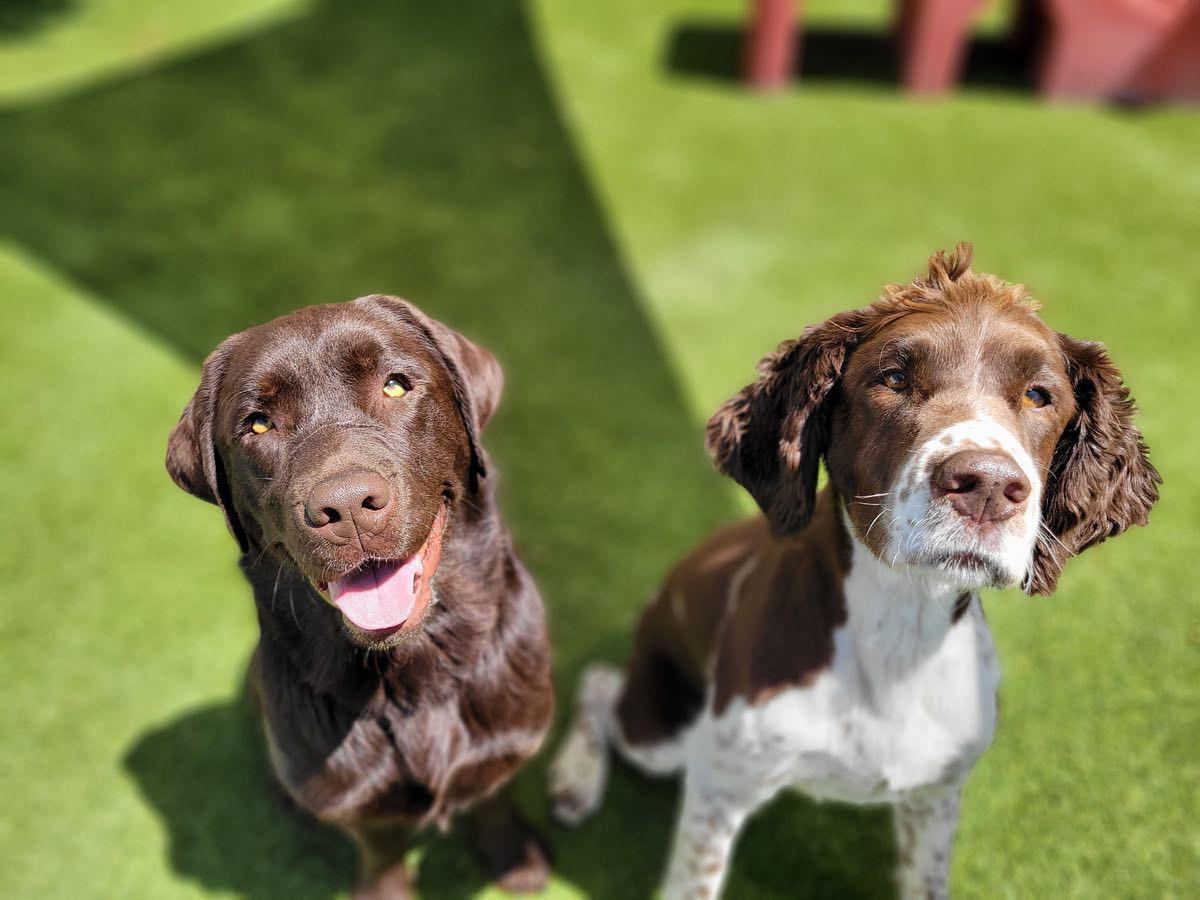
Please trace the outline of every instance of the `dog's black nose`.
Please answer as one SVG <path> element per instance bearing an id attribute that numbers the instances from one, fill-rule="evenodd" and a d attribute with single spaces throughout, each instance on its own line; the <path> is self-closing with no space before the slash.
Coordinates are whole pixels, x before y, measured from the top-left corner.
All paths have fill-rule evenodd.
<path id="1" fill-rule="evenodd" d="M 935 467 L 931 477 L 931 488 L 934 499 L 945 497 L 957 513 L 976 525 L 1002 521 L 1016 514 L 1030 494 L 1030 485 L 1028 479 L 1012 458 L 1005 454 L 993 451 L 965 450 L 952 454 Z"/>
<path id="2" fill-rule="evenodd" d="M 304 515 L 305 523 L 311 528 L 347 541 L 357 535 L 372 534 L 380 529 L 387 520 L 392 494 L 388 481 L 377 473 L 363 469 L 356 469 L 323 479 L 311 491 L 305 504 Z"/>

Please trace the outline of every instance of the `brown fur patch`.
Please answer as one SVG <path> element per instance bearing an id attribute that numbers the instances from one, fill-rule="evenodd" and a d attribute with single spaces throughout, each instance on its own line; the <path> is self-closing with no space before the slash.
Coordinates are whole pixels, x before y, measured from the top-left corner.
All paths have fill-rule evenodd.
<path id="1" fill-rule="evenodd" d="M 672 737 L 696 717 L 703 701 L 708 662 L 730 605 L 730 584 L 736 573 L 771 539 L 765 520 L 759 516 L 722 529 L 681 561 L 667 578 L 659 594 L 643 614 L 621 697 L 616 710 L 625 740 L 634 745 L 652 744 Z"/>
<path id="2" fill-rule="evenodd" d="M 753 705 L 764 703 L 784 690 L 809 684 L 832 662 L 834 650 L 833 633 L 848 618 L 841 586 L 850 567 L 850 544 L 836 509 L 838 500 L 829 489 L 818 497 L 817 511 L 806 531 L 795 539 L 771 542 L 760 549 L 757 567 L 747 575 L 738 604 L 722 632 L 714 667 L 714 713 L 720 715 L 737 696 Z"/>

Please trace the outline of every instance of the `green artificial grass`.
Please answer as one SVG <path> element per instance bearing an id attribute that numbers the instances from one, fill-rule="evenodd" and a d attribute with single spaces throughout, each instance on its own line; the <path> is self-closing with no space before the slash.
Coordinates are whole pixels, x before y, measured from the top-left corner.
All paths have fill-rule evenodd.
<path id="1" fill-rule="evenodd" d="M 29 103 L 76 89 L 100 78 L 109 78 L 162 64 L 164 60 L 206 47 L 302 13 L 308 5 L 308 0 L 227 0 L 160 3 L 155 0 L 6 0 L 0 7 L 0 103 Z"/>
<path id="2" fill-rule="evenodd" d="M 966 89 L 939 103 L 901 97 L 875 62 L 840 58 L 879 29 L 884 3 L 812 3 L 807 79 L 777 97 L 751 96 L 730 80 L 729 36 L 742 6 L 709 0 L 432 4 L 178 2 L 181 18 L 157 68 L 122 46 L 122 30 L 86 25 L 101 5 L 81 1 L 0 43 L 0 268 L 0 490 L 15 525 L 1 544 L 0 670 L 8 719 L 0 778 L 0 896 L 332 896 L 351 883 L 354 855 L 337 835 L 293 822 L 269 798 L 257 726 L 238 696 L 256 625 L 219 513 L 176 490 L 160 467 L 166 435 L 195 385 L 200 359 L 226 334 L 297 306 L 378 291 L 401 293 L 496 351 L 507 371 L 506 398 L 484 438 L 502 476 L 501 503 L 551 612 L 561 721 L 586 660 L 623 657 L 638 610 L 669 563 L 714 524 L 750 508 L 736 489 L 712 473 L 700 447 L 703 421 L 778 341 L 836 310 L 870 301 L 885 281 L 908 280 L 934 248 L 973 239 L 979 267 L 1031 285 L 1055 328 L 1106 341 L 1143 408 L 1140 421 L 1166 485 L 1151 524 L 1072 561 L 1055 598 L 994 594 L 986 602 L 1006 673 L 998 738 L 969 781 L 953 876 L 958 896 L 1189 896 L 1200 870 L 1200 611 L 1196 600 L 1199 481 L 1190 457 L 1200 433 L 1189 377 L 1200 347 L 1198 227 L 1200 119 L 1193 111 L 1048 107 L 975 59 Z M 754 819 L 739 844 L 728 896 L 887 896 L 893 851 L 886 812 L 814 804 L 789 794 Z M 638 897 L 651 893 L 666 859 L 676 788 L 618 768 L 603 811 L 577 831 L 550 828 L 558 874 L 551 896 Z M 470 896 L 483 888 L 459 835 L 420 847 L 421 887 L 432 898 Z M 523 808 L 544 822 L 543 757 L 518 782 Z M 12 76 L 12 53 L 45 54 L 38 86 Z M 253 22 L 259 31 L 209 46 L 230 22 Z M 96 83 L 70 91 L 80 53 Z M 105 13 L 139 28 L 135 3 Z M 54 62 L 65 32 L 79 49 Z"/>

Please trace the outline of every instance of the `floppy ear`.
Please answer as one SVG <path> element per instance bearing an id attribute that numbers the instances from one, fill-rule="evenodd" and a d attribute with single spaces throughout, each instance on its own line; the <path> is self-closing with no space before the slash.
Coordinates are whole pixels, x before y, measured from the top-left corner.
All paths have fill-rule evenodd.
<path id="1" fill-rule="evenodd" d="M 836 391 L 848 353 L 859 340 L 867 311 L 854 309 L 808 329 L 797 339 L 786 341 L 758 364 L 759 378 L 720 407 L 707 424 L 706 445 L 719 470 L 743 486 L 761 507 L 776 534 L 783 535 L 797 532 L 807 524 L 813 512 L 819 462 L 829 446 L 831 398 Z"/>
<path id="2" fill-rule="evenodd" d="M 234 510 L 223 467 L 213 437 L 213 424 L 217 394 L 233 346 L 232 339 L 227 339 L 204 361 L 200 384 L 169 437 L 166 455 L 166 468 L 175 483 L 185 491 L 222 509 L 228 526 L 243 553 L 248 549 L 246 534 Z"/>
<path id="3" fill-rule="evenodd" d="M 472 492 L 478 488 L 478 479 L 486 475 L 485 459 L 479 439 L 479 435 L 498 406 L 503 387 L 503 373 L 495 357 L 489 352 L 443 324 L 429 317 L 412 304 L 395 297 L 374 295 L 358 301 L 383 306 L 387 311 L 399 316 L 425 336 L 450 373 L 456 406 L 464 424 L 470 445 L 471 464 L 469 479 Z"/>
<path id="4" fill-rule="evenodd" d="M 1161 478 L 1148 458 L 1148 451 L 1133 421 L 1135 405 L 1117 370 L 1100 343 L 1081 342 L 1064 335 L 1058 335 L 1075 393 L 1076 411 L 1058 441 L 1048 474 L 1042 509 L 1043 523 L 1054 539 L 1041 535 L 1035 547 L 1030 593 L 1052 594 L 1067 558 L 1120 533 L 1133 525 L 1146 525 L 1151 506 L 1157 501 Z"/>

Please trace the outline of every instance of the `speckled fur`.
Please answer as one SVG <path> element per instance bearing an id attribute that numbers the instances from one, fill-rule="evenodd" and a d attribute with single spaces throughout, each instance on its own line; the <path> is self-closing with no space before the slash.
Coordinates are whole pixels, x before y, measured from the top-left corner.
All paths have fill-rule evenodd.
<path id="1" fill-rule="evenodd" d="M 738 831 L 747 817 L 783 788 L 795 787 L 818 799 L 895 807 L 899 891 L 906 899 L 947 897 L 950 859 L 963 783 L 993 737 L 1000 670 L 976 590 L 986 586 L 1020 585 L 1032 593 L 1051 593 L 1066 558 L 1146 520 L 1160 481 L 1132 418 L 1133 402 L 1103 348 L 1054 333 L 1036 317 L 1037 305 L 1020 286 L 971 272 L 969 244 L 930 259 L 928 272 L 906 286 L 888 285 L 878 302 L 811 327 L 761 360 L 758 379 L 721 406 L 708 424 L 707 442 L 719 470 L 746 488 L 764 515 L 720 531 L 677 564 L 644 614 L 626 672 L 595 666 L 583 677 L 577 717 L 550 775 L 553 807 L 560 820 L 576 823 L 599 805 L 607 772 L 606 744 L 649 773 L 684 772 L 684 797 L 663 895 L 671 899 L 719 896 Z M 932 485 L 937 467 L 967 450 L 1004 458 L 1029 484 L 1008 515 L 986 522 L 967 516 Z M 816 474 L 824 458 L 830 486 L 818 495 Z M 1046 402 L 1024 402 L 1035 389 Z"/>

